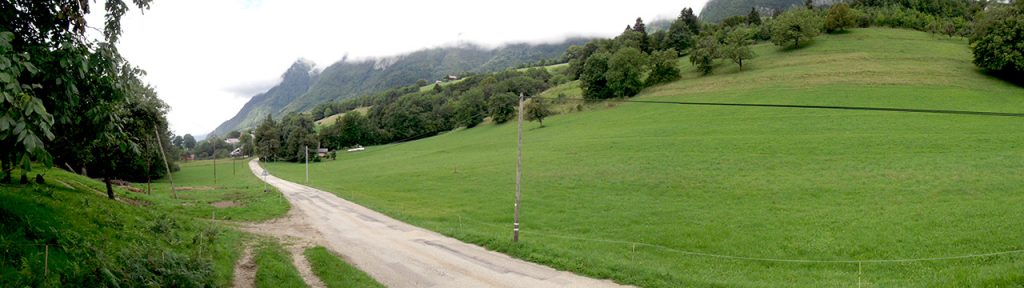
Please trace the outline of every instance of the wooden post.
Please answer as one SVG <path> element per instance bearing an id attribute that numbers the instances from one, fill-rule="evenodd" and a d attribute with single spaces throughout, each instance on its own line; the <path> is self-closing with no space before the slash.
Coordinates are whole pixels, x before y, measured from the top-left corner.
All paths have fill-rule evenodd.
<path id="1" fill-rule="evenodd" d="M 172 193 L 175 199 L 178 199 L 174 186 L 173 181 L 173 177 L 167 161 L 166 156 L 162 147 L 162 142 L 160 136 L 159 129 L 156 129 L 155 133 L 156 133 L 158 145 L 160 150 L 161 154 L 167 173 L 170 183 Z"/>
<path id="2" fill-rule="evenodd" d="M 524 96 L 521 92 L 519 99 L 518 112 L 518 123 L 517 160 L 515 184 L 516 184 L 515 191 L 514 216 L 513 242 L 518 242 L 519 236 L 519 216 L 520 212 L 521 182 L 522 158 L 522 128 L 523 116 Z"/>
<path id="3" fill-rule="evenodd" d="M 44 247 L 45 250 L 44 255 L 44 277 L 48 278 L 48 245 L 47 243 Z"/>
<path id="4" fill-rule="evenodd" d="M 309 165 L 308 156 L 308 146 L 304 146 L 305 152 L 305 181 L 308 185 L 309 180 L 309 176 L 308 169 L 309 168 L 308 163 Z"/>

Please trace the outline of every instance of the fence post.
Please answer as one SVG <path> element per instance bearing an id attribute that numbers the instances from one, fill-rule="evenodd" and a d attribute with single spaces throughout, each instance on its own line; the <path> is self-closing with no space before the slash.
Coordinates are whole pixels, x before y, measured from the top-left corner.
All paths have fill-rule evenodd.
<path id="1" fill-rule="evenodd" d="M 48 244 L 45 244 L 44 249 L 44 278 L 47 278 L 48 280 Z"/>

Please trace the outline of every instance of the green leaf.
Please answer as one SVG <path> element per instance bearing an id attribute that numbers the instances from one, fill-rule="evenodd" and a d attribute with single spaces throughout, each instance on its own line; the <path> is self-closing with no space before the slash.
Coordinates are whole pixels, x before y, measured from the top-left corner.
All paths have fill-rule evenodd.
<path id="1" fill-rule="evenodd" d="M 13 121 L 9 116 L 5 115 L 1 116 L 0 117 L 0 131 L 5 131 L 10 129 L 13 125 Z"/>
<path id="2" fill-rule="evenodd" d="M 0 82 L 4 83 L 8 83 L 13 82 L 13 79 L 11 75 L 7 73 L 0 72 Z"/>

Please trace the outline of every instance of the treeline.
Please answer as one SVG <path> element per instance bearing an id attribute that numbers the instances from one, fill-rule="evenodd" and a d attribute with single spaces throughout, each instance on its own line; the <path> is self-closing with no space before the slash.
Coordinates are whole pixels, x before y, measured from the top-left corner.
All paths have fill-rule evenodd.
<path id="1" fill-rule="evenodd" d="M 11 184 L 15 167 L 21 167 L 20 183 L 43 182 L 45 172 L 39 173 L 31 180 L 28 175 L 34 163 L 71 169 L 106 180 L 108 197 L 114 197 L 110 184 L 111 178 L 139 181 L 161 177 L 166 174 L 160 148 L 162 143 L 168 161 L 173 163 L 179 152 L 169 144 L 170 135 L 166 118 L 167 105 L 157 98 L 155 91 L 140 80 L 143 71 L 131 65 L 119 53 L 115 45 L 120 35 L 120 19 L 133 3 L 138 9 L 148 9 L 150 0 L 134 1 L 128 4 L 118 0 L 110 0 L 105 3 L 106 15 L 102 41 L 89 40 L 85 32 L 87 27 L 85 17 L 90 1 L 20 1 L 16 4 L 3 1 L 0 5 L 0 112 L 0 181 Z"/>
<path id="2" fill-rule="evenodd" d="M 340 102 L 326 107 L 349 112 L 316 133 L 313 114 L 290 114 L 278 122 L 269 117 L 257 127 L 255 137 L 255 155 L 267 161 L 298 161 L 303 159 L 306 145 L 311 148 L 321 147 L 335 150 L 358 145 L 372 145 L 411 140 L 430 136 L 460 127 L 474 127 L 489 118 L 496 123 L 504 123 L 514 118 L 520 94 L 532 96 L 561 83 L 566 78 L 556 78 L 544 68 L 533 68 L 523 71 L 511 70 L 466 78 L 461 81 L 444 85 L 434 84 L 431 89 L 421 92 L 419 86 L 410 86 L 392 89 L 378 94 Z M 357 107 L 372 106 L 366 114 L 351 110 Z M 533 105 L 540 112 L 544 106 Z"/>

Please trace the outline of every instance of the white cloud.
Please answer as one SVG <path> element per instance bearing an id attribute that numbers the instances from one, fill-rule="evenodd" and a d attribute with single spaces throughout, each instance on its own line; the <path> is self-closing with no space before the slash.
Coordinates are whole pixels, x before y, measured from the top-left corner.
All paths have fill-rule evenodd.
<path id="1" fill-rule="evenodd" d="M 173 130 L 178 133 L 202 134 L 210 131 L 236 113 L 249 97 L 272 86 L 292 63 L 300 58 L 310 59 L 323 68 L 347 55 L 352 59 L 395 55 L 423 48 L 462 42 L 470 42 L 493 46 L 508 42 L 551 42 L 570 36 L 613 36 L 638 16 L 648 20 L 675 17 L 683 7 L 702 8 L 705 0 L 665 1 L 554 1 L 532 0 L 508 1 L 406 1 L 250 0 L 218 1 L 192 0 L 156 0 L 144 15 L 135 10 L 123 20 L 124 33 L 118 47 L 125 57 L 148 72 L 146 80 L 155 86 L 160 95 L 172 108 L 169 116 Z M 92 26 L 100 27 L 99 19 L 93 18 Z"/>

